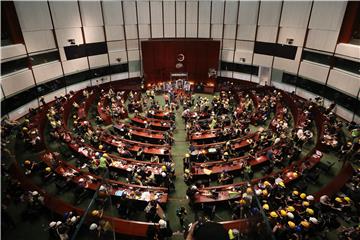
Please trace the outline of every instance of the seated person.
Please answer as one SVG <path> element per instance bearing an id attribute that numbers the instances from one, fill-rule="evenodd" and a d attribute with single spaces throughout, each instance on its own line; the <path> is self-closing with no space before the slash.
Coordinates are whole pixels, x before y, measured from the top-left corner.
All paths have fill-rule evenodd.
<path id="1" fill-rule="evenodd" d="M 233 182 L 233 176 L 229 174 L 229 173 L 224 170 L 220 175 L 218 180 L 219 184 L 225 185 L 226 184 L 232 184 Z"/>

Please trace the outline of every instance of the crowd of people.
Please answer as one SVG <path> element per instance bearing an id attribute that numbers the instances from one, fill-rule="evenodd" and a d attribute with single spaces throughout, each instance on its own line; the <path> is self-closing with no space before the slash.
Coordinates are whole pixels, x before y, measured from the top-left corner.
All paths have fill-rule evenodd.
<path id="1" fill-rule="evenodd" d="M 244 157 L 240 177 L 245 183 L 237 186 L 236 191 L 241 194 L 235 199 L 230 198 L 226 201 L 226 207 L 230 210 L 232 220 L 243 219 L 262 219 L 259 224 L 277 239 L 315 239 L 337 228 L 339 239 L 357 239 L 360 235 L 360 226 L 340 227 L 343 222 L 359 222 L 359 188 L 360 170 L 356 169 L 353 176 L 341 191 L 330 196 L 324 195 L 317 197 L 294 185 L 285 183 L 281 171 L 297 161 L 305 146 L 314 144 L 315 128 L 313 122 L 312 108 L 319 107 L 319 101 L 296 105 L 302 112 L 295 119 L 280 90 L 261 91 L 223 91 L 212 99 L 200 96 L 195 97 L 188 92 L 180 91 L 171 91 L 165 92 L 157 85 L 142 94 L 138 91 L 126 91 L 101 90 L 105 111 L 115 120 L 119 120 L 129 113 L 146 118 L 156 118 L 163 113 L 166 121 L 174 121 L 176 112 L 181 109 L 190 146 L 183 160 L 184 180 L 188 187 L 186 195 L 193 210 L 198 207 L 194 202 L 205 186 L 234 184 L 235 174 L 224 170 L 214 178 L 209 177 L 206 184 L 195 177 L 193 167 L 195 163 L 207 163 L 217 161 L 221 164 L 230 164 L 235 159 Z M 103 138 L 112 134 L 103 127 L 93 127 L 93 121 L 79 118 L 77 111 L 95 93 L 85 88 L 79 98 L 73 102 L 68 124 L 64 122 L 64 105 L 76 95 L 73 91 L 56 98 L 46 112 L 46 118 L 49 124 L 49 134 L 52 139 L 77 146 L 77 154 L 71 153 L 77 168 L 86 170 L 91 174 L 107 177 L 113 180 L 120 180 L 119 174 L 111 170 L 112 164 L 118 161 L 118 157 L 146 162 L 127 169 L 125 178 L 127 183 L 142 186 L 167 188 L 168 192 L 175 189 L 175 166 L 171 157 L 165 160 L 158 155 L 145 155 L 142 140 L 136 139 L 141 147 L 137 150 L 129 150 L 137 144 L 129 144 L 134 140 L 130 128 L 137 126 L 126 123 L 120 137 L 114 137 L 113 140 L 127 143 L 117 147 L 105 142 Z M 344 162 L 353 160 L 359 154 L 359 126 L 355 123 L 345 124 L 336 117 L 331 110 L 325 109 L 323 113 L 325 123 L 322 129 L 320 142 L 325 146 L 324 151 L 336 151 Z M 35 190 L 29 191 L 22 190 L 18 181 L 11 179 L 8 184 L 2 206 L 3 213 L 10 228 L 16 225 L 7 211 L 7 205 L 14 200 L 28 204 L 23 216 L 29 220 L 45 208 L 45 199 L 41 192 Z M 113 186 L 105 180 L 96 191 L 96 207 L 89 212 L 89 230 L 99 237 L 107 237 L 115 228 L 104 214 L 111 198 L 110 190 Z M 6 149 L 7 137 L 11 131 L 17 131 L 28 149 L 39 145 L 43 140 L 39 133 L 39 128 L 30 120 L 37 115 L 37 110 L 31 110 L 29 116 L 21 123 L 4 119 L 1 128 L 1 133 L 4 140 L 2 153 L 12 155 Z M 148 228 L 149 239 L 169 239 L 173 233 L 168 219 L 159 201 L 150 199 L 145 206 L 140 207 L 145 217 L 145 221 L 155 225 Z M 83 218 L 74 212 L 66 212 L 62 218 L 55 218 L 48 225 L 49 234 L 54 238 L 66 240 L 72 236 Z M 199 228 L 216 219 L 216 206 L 204 202 L 200 207 L 208 219 L 199 218 L 196 224 L 189 227 L 186 219 L 189 214 L 185 207 L 179 206 L 176 212 L 182 231 L 188 233 L 188 240 L 200 232 Z M 31 177 L 38 171 L 45 183 L 55 176 L 55 171 L 62 163 L 57 152 L 43 154 L 49 159 L 50 166 L 29 159 L 24 160 L 22 166 L 25 175 Z M 114 201 L 119 217 L 130 220 L 140 210 L 131 199 L 137 199 L 138 195 L 134 189 L 133 198 L 123 193 Z M 268 161 L 261 168 L 261 175 L 270 177 L 252 180 L 255 171 L 250 162 L 264 155 Z M 88 183 L 99 181 L 80 178 L 74 190 L 77 196 L 84 196 L 87 192 Z M 191 137 L 205 133 L 216 133 L 210 142 L 194 142 Z M 175 127 L 162 132 L 165 140 L 158 145 L 172 145 L 174 141 L 172 134 Z M 246 237 L 233 228 L 226 232 L 226 239 Z M 156 173 L 147 168 L 147 162 L 153 164 L 161 164 L 161 170 Z M 296 165 L 293 170 L 303 176 L 309 168 Z M 251 134 L 244 147 L 235 148 L 235 145 Z M 66 182 L 77 177 L 79 173 L 69 171 Z M 159 93 L 163 94 L 165 105 L 160 104 L 155 97 Z M 146 124 L 142 131 L 151 132 L 150 125 Z M 218 193 L 214 190 L 210 192 L 214 199 L 218 198 Z M 345 126 L 349 132 L 349 137 L 343 133 Z M 212 155 L 212 149 L 216 149 L 217 155 Z M 97 122 L 101 124 L 101 118 L 96 118 Z"/>

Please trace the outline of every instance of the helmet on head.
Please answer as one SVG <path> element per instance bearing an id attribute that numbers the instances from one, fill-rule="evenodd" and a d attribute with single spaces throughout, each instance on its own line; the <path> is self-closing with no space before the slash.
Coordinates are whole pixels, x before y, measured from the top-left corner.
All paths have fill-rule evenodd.
<path id="1" fill-rule="evenodd" d="M 281 211 L 280 209 L 280 212 L 281 216 L 286 217 L 284 216 L 288 216 L 287 215 L 286 211 L 282 209 Z"/>
<path id="2" fill-rule="evenodd" d="M 314 210 L 310 208 L 307 208 L 306 210 L 306 214 L 307 213 L 310 215 L 314 215 Z"/>
<path id="3" fill-rule="evenodd" d="M 294 222 L 290 221 L 288 221 L 288 226 L 293 229 L 294 227 L 295 229 L 295 225 L 296 226 Z"/>
<path id="4" fill-rule="evenodd" d="M 273 210 L 270 214 L 271 217 L 273 218 L 277 218 L 278 216 L 278 214 L 274 211 Z"/>
<path id="5" fill-rule="evenodd" d="M 287 211 L 292 212 L 296 211 L 294 210 L 296 209 L 292 206 L 288 206 L 287 209 Z"/>
<path id="6" fill-rule="evenodd" d="M 309 222 L 304 220 L 303 222 L 302 220 L 300 224 L 305 228 L 309 228 L 310 226 Z"/>
<path id="7" fill-rule="evenodd" d="M 305 193 L 301 193 L 300 196 L 301 199 L 305 199 L 306 198 L 306 194 Z"/>

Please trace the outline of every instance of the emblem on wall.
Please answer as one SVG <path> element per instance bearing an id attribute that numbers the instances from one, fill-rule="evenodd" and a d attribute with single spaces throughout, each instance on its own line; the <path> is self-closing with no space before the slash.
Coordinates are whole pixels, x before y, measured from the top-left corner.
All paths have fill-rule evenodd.
<path id="1" fill-rule="evenodd" d="M 177 57 L 177 61 L 179 62 L 183 62 L 185 58 L 184 54 L 178 54 Z"/>
<path id="2" fill-rule="evenodd" d="M 182 68 L 183 66 L 183 64 L 179 62 L 180 63 L 177 63 L 175 67 L 178 69 Z"/>

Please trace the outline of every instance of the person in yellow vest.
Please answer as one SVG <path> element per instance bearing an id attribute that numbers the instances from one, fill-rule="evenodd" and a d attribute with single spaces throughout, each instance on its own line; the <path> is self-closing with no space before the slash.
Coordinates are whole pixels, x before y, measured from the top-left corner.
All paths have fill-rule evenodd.
<path id="1" fill-rule="evenodd" d="M 214 117 L 209 125 L 210 129 L 214 129 L 217 122 L 217 121 Z"/>

